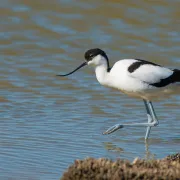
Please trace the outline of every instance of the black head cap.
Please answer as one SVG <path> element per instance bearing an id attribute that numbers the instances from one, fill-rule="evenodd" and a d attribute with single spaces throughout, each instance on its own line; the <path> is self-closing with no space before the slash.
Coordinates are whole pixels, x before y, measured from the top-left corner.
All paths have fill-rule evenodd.
<path id="1" fill-rule="evenodd" d="M 87 61 L 91 61 L 95 56 L 100 55 L 102 56 L 107 60 L 108 70 L 110 69 L 109 62 L 109 60 L 105 52 L 102 50 L 98 48 L 93 48 L 95 49 L 91 49 L 85 52 L 84 56 Z"/>

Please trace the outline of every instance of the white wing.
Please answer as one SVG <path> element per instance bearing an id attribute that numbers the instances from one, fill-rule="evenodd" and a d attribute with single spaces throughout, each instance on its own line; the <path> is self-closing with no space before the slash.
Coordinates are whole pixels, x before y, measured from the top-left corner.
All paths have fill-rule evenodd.
<path id="1" fill-rule="evenodd" d="M 164 67 L 158 66 L 151 64 L 143 64 L 131 73 L 129 71 L 129 75 L 146 83 L 151 84 L 157 83 L 161 81 L 162 79 L 166 79 L 167 78 L 173 74 L 173 71 L 169 69 Z"/>

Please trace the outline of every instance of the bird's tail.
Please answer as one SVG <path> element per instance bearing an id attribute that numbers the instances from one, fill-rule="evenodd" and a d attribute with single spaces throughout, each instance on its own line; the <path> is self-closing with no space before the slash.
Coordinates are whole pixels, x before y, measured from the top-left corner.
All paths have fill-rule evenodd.
<path id="1" fill-rule="evenodd" d="M 173 70 L 174 72 L 172 77 L 174 82 L 180 82 L 180 70 L 176 69 Z"/>

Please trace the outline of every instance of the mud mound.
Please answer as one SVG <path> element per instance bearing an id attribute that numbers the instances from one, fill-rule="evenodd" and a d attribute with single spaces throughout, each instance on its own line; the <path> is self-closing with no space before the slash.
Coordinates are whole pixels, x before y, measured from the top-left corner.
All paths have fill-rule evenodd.
<path id="1" fill-rule="evenodd" d="M 136 180 L 140 179 L 151 180 L 180 180 L 180 153 L 173 155 L 171 155 L 161 160 L 151 160 L 149 161 L 143 160 L 136 158 L 132 163 L 128 161 L 119 159 L 113 162 L 113 161 L 104 158 L 96 159 L 92 158 L 88 158 L 84 160 L 75 160 L 74 164 L 70 166 L 66 172 L 62 176 L 61 180 L 126 180 Z"/>

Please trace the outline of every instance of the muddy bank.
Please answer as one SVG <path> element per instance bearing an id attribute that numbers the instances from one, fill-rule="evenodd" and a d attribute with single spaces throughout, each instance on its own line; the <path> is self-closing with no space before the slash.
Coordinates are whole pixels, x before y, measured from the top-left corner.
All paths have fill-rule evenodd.
<path id="1" fill-rule="evenodd" d="M 63 175 L 60 180 L 119 180 L 123 179 L 134 180 L 142 179 L 161 180 L 180 180 L 180 153 L 176 153 L 178 154 L 171 155 L 166 157 L 166 158 L 159 160 L 150 160 L 148 161 L 136 158 L 133 162 L 130 162 L 126 160 L 123 160 L 119 159 L 115 161 L 112 161 L 108 159 L 102 158 L 99 159 L 89 158 L 82 160 L 75 160 L 74 164 L 71 165 Z"/>

